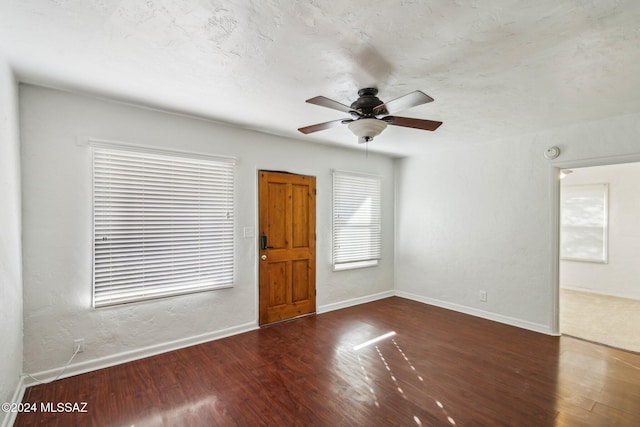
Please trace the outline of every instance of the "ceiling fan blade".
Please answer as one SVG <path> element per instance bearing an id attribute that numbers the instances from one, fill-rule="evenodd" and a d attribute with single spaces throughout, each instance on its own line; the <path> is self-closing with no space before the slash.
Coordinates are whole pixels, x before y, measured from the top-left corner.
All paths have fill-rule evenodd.
<path id="1" fill-rule="evenodd" d="M 351 107 L 336 101 L 330 99 L 323 96 L 319 96 L 306 100 L 305 102 L 329 108 L 348 113 L 355 111 Z"/>
<path id="2" fill-rule="evenodd" d="M 298 129 L 302 134 L 307 134 L 319 131 L 336 127 L 342 124 L 346 124 L 354 120 L 351 119 L 341 119 L 317 124 L 304 127 Z"/>
<path id="3" fill-rule="evenodd" d="M 373 108 L 375 115 L 395 113 L 403 110 L 434 101 L 434 99 L 422 92 L 418 90 L 377 106 Z"/>
<path id="4" fill-rule="evenodd" d="M 429 120 L 410 118 L 394 116 L 387 116 L 381 119 L 391 125 L 413 128 L 418 129 L 431 131 L 435 131 L 443 122 Z"/>

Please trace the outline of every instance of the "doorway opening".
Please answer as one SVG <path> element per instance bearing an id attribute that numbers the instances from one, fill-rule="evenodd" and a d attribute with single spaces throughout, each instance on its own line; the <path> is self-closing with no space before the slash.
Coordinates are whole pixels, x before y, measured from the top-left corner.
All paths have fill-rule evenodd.
<path id="1" fill-rule="evenodd" d="M 559 200 L 557 214 L 559 225 L 558 276 L 558 329 L 560 333 L 622 349 L 640 352 L 640 264 L 636 261 L 640 248 L 640 195 L 636 186 L 640 179 L 640 162 L 620 162 L 615 163 L 589 166 L 577 165 L 560 169 Z"/>

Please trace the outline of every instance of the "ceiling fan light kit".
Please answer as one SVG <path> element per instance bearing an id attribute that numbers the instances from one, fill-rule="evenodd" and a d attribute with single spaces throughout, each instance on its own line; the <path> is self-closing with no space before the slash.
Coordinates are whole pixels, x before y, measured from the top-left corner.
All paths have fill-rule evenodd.
<path id="1" fill-rule="evenodd" d="M 436 130 L 443 122 L 387 115 L 406 109 L 435 101 L 431 97 L 420 91 L 415 91 L 385 103 L 376 96 L 379 91 L 375 88 L 365 88 L 358 91 L 359 98 L 349 106 L 322 96 L 318 96 L 307 100 L 306 102 L 348 113 L 352 117 L 303 127 L 298 129 L 302 133 L 306 134 L 347 124 L 352 133 L 357 136 L 359 142 L 370 142 L 384 130 L 389 125 L 432 131 Z"/>
<path id="2" fill-rule="evenodd" d="M 363 118 L 361 119 L 355 120 L 349 123 L 348 126 L 351 132 L 359 138 L 359 142 L 368 142 L 372 141 L 374 137 L 379 135 L 387 126 L 387 123 L 385 121 L 373 118 Z"/>

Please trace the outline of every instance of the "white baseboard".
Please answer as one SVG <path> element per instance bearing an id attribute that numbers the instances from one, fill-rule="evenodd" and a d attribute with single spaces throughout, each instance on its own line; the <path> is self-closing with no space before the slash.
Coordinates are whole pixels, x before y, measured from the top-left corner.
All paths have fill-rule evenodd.
<path id="1" fill-rule="evenodd" d="M 60 378 L 64 378 L 97 370 L 148 357 L 207 342 L 250 331 L 258 328 L 257 323 L 252 322 L 221 330 L 150 346 L 82 362 L 69 365 Z M 62 367 L 30 374 L 44 382 L 52 381 L 61 371 Z M 29 387 L 38 383 L 26 374 L 23 375 L 25 387 Z"/>
<path id="2" fill-rule="evenodd" d="M 335 303 L 323 305 L 318 307 L 317 311 L 319 314 L 341 309 L 378 300 L 395 296 L 395 291 L 392 290 L 379 293 L 356 298 L 343 301 Z"/>
<path id="3" fill-rule="evenodd" d="M 13 395 L 8 403 L 20 403 L 22 400 L 25 392 L 26 386 L 24 382 L 23 377 L 20 377 L 17 385 Z M 17 416 L 17 412 L 6 412 L 2 411 L 0 414 L 0 427 L 11 427 L 14 423 Z"/>
<path id="4" fill-rule="evenodd" d="M 426 297 L 402 291 L 396 290 L 395 295 L 404 298 L 447 309 L 509 325 L 549 335 L 558 336 L 559 334 L 553 333 L 548 325 L 540 324 L 494 313 L 470 307 L 448 302 Z"/>

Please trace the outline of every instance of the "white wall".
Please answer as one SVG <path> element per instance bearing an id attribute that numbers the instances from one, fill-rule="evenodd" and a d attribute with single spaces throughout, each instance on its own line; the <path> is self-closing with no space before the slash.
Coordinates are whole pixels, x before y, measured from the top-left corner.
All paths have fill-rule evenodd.
<path id="1" fill-rule="evenodd" d="M 85 338 L 87 350 L 79 355 L 71 370 L 82 371 L 162 350 L 256 327 L 257 315 L 257 243 L 255 238 L 243 239 L 243 227 L 257 227 L 257 173 L 258 169 L 283 170 L 317 177 L 317 302 L 320 310 L 328 310 L 348 303 L 393 293 L 394 161 L 390 158 L 357 151 L 317 145 L 224 126 L 207 121 L 140 108 L 28 85 L 20 88 L 23 167 L 24 287 L 25 371 L 52 376 L 56 371 L 42 372 L 62 366 L 71 355 L 74 338 Z M 90 149 L 75 144 L 79 135 L 133 143 L 237 157 L 237 229 L 236 286 L 229 289 L 95 310 L 91 308 L 91 236 L 92 230 Z M 331 227 L 331 168 L 379 174 L 383 177 L 383 258 L 380 267 L 332 273 L 330 262 Z"/>
<path id="2" fill-rule="evenodd" d="M 640 248 L 640 193 L 638 189 L 640 181 L 640 163 L 627 163 L 623 164 L 581 168 L 576 168 L 562 180 L 562 186 L 601 183 L 609 183 L 609 217 L 608 244 L 609 263 L 605 264 L 562 260 L 560 264 L 560 287 L 629 298 L 640 299 L 640 263 L 637 258 Z"/>
<path id="3" fill-rule="evenodd" d="M 640 114 L 573 125 L 535 134 L 467 145 L 457 144 L 427 154 L 399 161 L 397 176 L 398 193 L 396 249 L 396 287 L 399 295 L 543 332 L 556 333 L 557 309 L 557 249 L 554 240 L 558 191 L 557 166 L 600 161 L 607 162 L 609 156 L 628 156 L 640 154 Z M 554 163 L 543 158 L 544 149 L 555 144 L 562 149 L 562 154 Z M 481 289 L 487 292 L 487 302 L 481 302 L 479 296 Z"/>
<path id="4" fill-rule="evenodd" d="M 20 186 L 20 150 L 18 132 L 18 119 L 17 86 L 10 68 L 0 56 L 0 343 L 0 402 L 11 402 L 19 386 L 22 369 L 22 307 L 23 303 L 22 288 L 21 207 Z M 11 414 L 0 412 L 0 425 L 7 419 Z"/>

